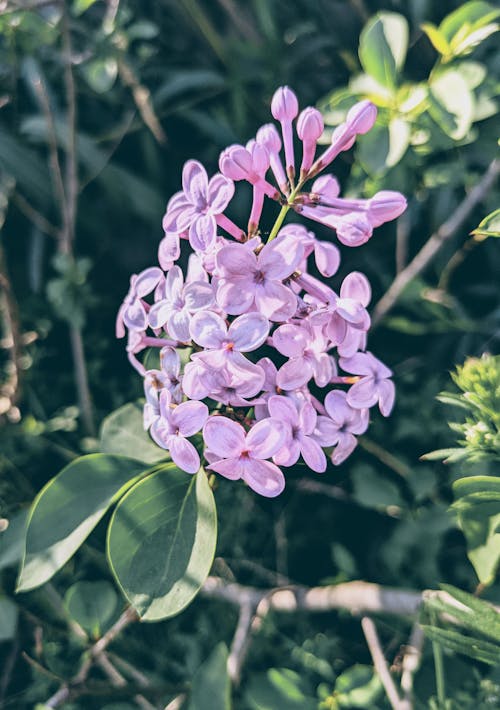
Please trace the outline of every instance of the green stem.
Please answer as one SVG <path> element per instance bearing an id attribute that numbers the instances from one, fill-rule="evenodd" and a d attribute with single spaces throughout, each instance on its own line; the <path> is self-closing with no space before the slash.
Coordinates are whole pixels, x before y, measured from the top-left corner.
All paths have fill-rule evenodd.
<path id="1" fill-rule="evenodd" d="M 436 641 L 432 641 L 432 645 L 434 660 L 436 684 L 438 702 L 440 710 L 445 710 L 446 699 L 445 680 L 444 666 L 442 650 L 441 646 Z M 431 614 L 431 624 L 436 625 L 437 621 L 436 614 Z"/>
<path id="2" fill-rule="evenodd" d="M 297 185 L 292 191 L 289 196 L 286 203 L 282 207 L 277 217 L 269 236 L 267 243 L 273 240 L 277 235 L 290 208 L 292 207 L 294 199 L 304 184 L 305 180 L 301 180 Z"/>

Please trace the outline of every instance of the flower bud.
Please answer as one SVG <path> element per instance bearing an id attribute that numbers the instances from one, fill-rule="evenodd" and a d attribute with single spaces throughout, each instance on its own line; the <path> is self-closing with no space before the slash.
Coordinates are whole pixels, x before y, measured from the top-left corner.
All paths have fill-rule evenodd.
<path id="1" fill-rule="evenodd" d="M 275 125 L 270 123 L 262 126 L 257 132 L 256 139 L 259 144 L 264 145 L 270 154 L 279 152 L 282 146 L 281 139 Z"/>
<path id="2" fill-rule="evenodd" d="M 349 110 L 346 120 L 346 123 L 354 134 L 366 134 L 373 126 L 377 116 L 377 110 L 374 104 L 368 100 L 364 100 L 357 103 Z"/>
<path id="3" fill-rule="evenodd" d="M 246 148 L 238 144 L 234 144 L 225 149 L 220 155 L 219 160 L 219 169 L 224 176 L 236 181 L 245 179 L 253 182 L 252 169 L 253 165 L 252 156 Z"/>
<path id="4" fill-rule="evenodd" d="M 306 107 L 300 114 L 297 121 L 297 134 L 301 140 L 309 142 L 316 142 L 323 133 L 324 125 L 321 113 L 316 109 L 312 107 Z"/>
<path id="5" fill-rule="evenodd" d="M 377 227 L 384 223 L 397 218 L 407 209 L 407 202 L 405 198 L 401 193 L 394 191 L 380 191 L 373 196 L 369 201 L 369 208 L 368 212 L 369 218 L 373 226 Z"/>
<path id="6" fill-rule="evenodd" d="M 252 161 L 253 171 L 262 177 L 263 177 L 269 168 L 270 158 L 268 151 L 264 145 L 252 139 L 247 143 L 246 148 L 251 155 Z"/>
<path id="7" fill-rule="evenodd" d="M 274 118 L 279 121 L 291 121 L 298 115 L 298 101 L 296 95 L 288 86 L 284 86 L 277 89 L 273 96 L 271 104 L 271 111 Z"/>
<path id="8" fill-rule="evenodd" d="M 337 198 L 340 193 L 340 186 L 337 179 L 331 174 L 325 174 L 315 180 L 311 188 L 311 193 L 318 195 L 324 198 L 331 199 Z"/>
<path id="9" fill-rule="evenodd" d="M 373 231 L 372 226 L 366 217 L 361 214 L 351 213 L 345 216 L 340 217 L 336 225 L 337 237 L 342 244 L 352 247 L 359 246 L 367 242 L 372 235 Z"/>

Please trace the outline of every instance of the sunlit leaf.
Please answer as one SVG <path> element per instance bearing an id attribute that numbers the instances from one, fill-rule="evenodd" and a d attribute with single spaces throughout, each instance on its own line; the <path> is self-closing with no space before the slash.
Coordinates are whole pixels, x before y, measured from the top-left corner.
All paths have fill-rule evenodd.
<path id="1" fill-rule="evenodd" d="M 489 237 L 500 237 L 500 208 L 492 212 L 484 218 L 476 229 L 471 232 L 476 238 L 485 239 Z"/>
<path id="2" fill-rule="evenodd" d="M 365 71 L 376 79 L 383 86 L 394 88 L 397 82 L 398 74 L 404 63 L 408 46 L 408 24 L 404 16 L 395 13 L 385 12 L 380 12 L 365 25 L 360 37 L 359 54 L 361 63 Z"/>
<path id="3" fill-rule="evenodd" d="M 442 33 L 436 26 L 431 23 L 423 23 L 421 26 L 422 29 L 428 37 L 435 49 L 441 54 L 446 56 L 450 51 L 450 47 L 448 42 L 446 38 Z"/>
<path id="4" fill-rule="evenodd" d="M 144 620 L 153 621 L 175 615 L 191 602 L 208 575 L 215 551 L 216 537 L 216 512 L 214 498 L 205 473 L 202 469 L 194 477 L 179 470 L 172 464 L 166 464 L 161 469 L 138 483 L 122 499 L 115 509 L 108 530 L 107 555 L 114 575 L 122 591 Z"/>
<path id="5" fill-rule="evenodd" d="M 138 403 L 128 403 L 113 412 L 104 419 L 101 429 L 100 438 L 100 452 L 110 454 L 118 454 L 150 464 L 168 458 L 167 452 L 156 445 L 151 439 L 148 433 L 144 431 L 143 422 L 142 406 Z"/>
<path id="6" fill-rule="evenodd" d="M 450 69 L 441 73 L 430 81 L 430 98 L 429 113 L 439 126 L 443 132 L 454 140 L 463 139 L 471 127 L 474 109 L 474 100 L 465 80 L 458 71 Z"/>
<path id="7" fill-rule="evenodd" d="M 46 582 L 67 562 L 88 536 L 108 509 L 144 470 L 144 464 L 124 457 L 99 454 L 92 454 L 75 460 L 67 466 L 41 490 L 33 502 L 28 521 L 24 557 L 16 591 L 28 591 Z"/>

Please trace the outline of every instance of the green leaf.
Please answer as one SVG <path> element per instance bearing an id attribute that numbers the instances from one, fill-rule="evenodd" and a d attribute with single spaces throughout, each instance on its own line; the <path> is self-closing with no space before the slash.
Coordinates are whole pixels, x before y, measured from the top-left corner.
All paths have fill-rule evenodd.
<path id="1" fill-rule="evenodd" d="M 452 42 L 452 52 L 454 56 L 458 56 L 468 54 L 477 46 L 491 35 L 500 29 L 499 23 L 490 23 L 490 24 L 480 27 L 471 32 L 465 37 L 462 39 Z"/>
<path id="2" fill-rule="evenodd" d="M 0 642 L 5 641 L 9 641 L 15 637 L 18 617 L 18 607 L 12 600 L 6 597 L 0 597 Z"/>
<path id="3" fill-rule="evenodd" d="M 484 218 L 476 229 L 471 232 L 471 234 L 481 239 L 485 239 L 489 237 L 500 237 L 500 208 L 492 212 Z"/>
<path id="4" fill-rule="evenodd" d="M 422 625 L 422 629 L 427 637 L 453 651 L 460 654 L 466 655 L 482 662 L 495 666 L 500 663 L 500 646 L 492 643 L 471 637 L 449 629 L 444 629 L 426 625 Z"/>
<path id="5" fill-rule="evenodd" d="M 82 71 L 86 81 L 92 90 L 99 94 L 108 92 L 114 86 L 118 72 L 118 66 L 117 61 L 113 58 L 99 58 L 91 61 L 82 66 Z"/>
<path id="6" fill-rule="evenodd" d="M 100 435 L 100 451 L 104 453 L 121 455 L 150 464 L 169 458 L 167 452 L 155 444 L 143 427 L 143 406 L 136 402 L 124 405 L 110 414 L 103 422 Z"/>
<path id="7" fill-rule="evenodd" d="M 16 564 L 21 561 L 23 555 L 25 532 L 26 523 L 28 518 L 28 510 L 21 510 L 9 519 L 9 524 L 6 530 L 0 534 L 0 570 Z"/>
<path id="8" fill-rule="evenodd" d="M 383 687 L 378 677 L 374 672 L 372 667 L 357 664 L 342 673 L 337 679 L 335 685 L 334 695 L 340 707 L 355 707 L 371 709 L 378 696 L 382 693 Z"/>
<path id="9" fill-rule="evenodd" d="M 396 86 L 399 71 L 404 63 L 408 46 L 408 23 L 402 15 L 388 12 L 380 12 L 366 24 L 360 36 L 359 55 L 361 63 L 365 71 L 372 76 L 382 85 L 391 88 Z"/>
<path id="10" fill-rule="evenodd" d="M 457 70 L 449 69 L 441 73 L 431 80 L 429 96 L 429 113 L 444 133 L 454 140 L 459 140 L 465 137 L 472 124 L 474 109 L 474 102 L 473 95 L 469 89 L 462 75 Z"/>
<path id="11" fill-rule="evenodd" d="M 78 458 L 67 466 L 40 491 L 33 503 L 28 520 L 24 556 L 16 591 L 28 591 L 46 582 L 67 562 L 88 536 L 109 508 L 144 471 L 144 464 L 124 457 L 99 454 L 93 454 Z"/>
<path id="12" fill-rule="evenodd" d="M 193 476 L 178 470 L 174 464 L 165 464 L 162 469 L 136 484 L 122 499 L 115 509 L 108 529 L 107 554 L 114 575 L 124 594 L 144 620 L 153 621 L 175 615 L 188 605 L 199 590 L 209 573 L 215 551 L 216 539 L 216 511 L 213 495 L 204 470 Z"/>
<path id="13" fill-rule="evenodd" d="M 449 44 L 446 38 L 442 33 L 436 26 L 431 23 L 422 23 L 421 28 L 425 33 L 434 47 L 440 54 L 445 56 L 449 54 L 450 50 Z"/>
<path id="14" fill-rule="evenodd" d="M 115 613 L 118 601 L 118 596 L 111 583 L 105 580 L 95 582 L 85 581 L 77 582 L 68 589 L 64 598 L 65 606 L 69 614 L 81 627 L 95 638 L 98 638 Z"/>
<path id="15" fill-rule="evenodd" d="M 224 643 L 219 643 L 212 652 L 208 658 L 197 670 L 193 677 L 188 710 L 231 710 L 231 685 L 227 670 L 228 649 Z"/>
<path id="16" fill-rule="evenodd" d="M 490 4 L 481 0 L 473 0 L 464 4 L 444 18 L 438 29 L 450 44 L 460 31 L 462 34 L 465 27 L 467 31 L 467 34 L 489 24 L 493 20 L 500 15 L 500 10 L 496 9 Z"/>
<path id="17" fill-rule="evenodd" d="M 288 710 L 317 710 L 317 701 L 312 697 L 300 675 L 292 670 L 284 668 L 271 668 L 266 673 L 252 677 L 245 698 L 250 707 L 254 710 Z"/>
<path id="18" fill-rule="evenodd" d="M 500 643 L 500 614 L 488 603 L 451 585 L 441 584 L 441 588 L 460 604 L 445 600 L 440 596 L 433 594 L 425 600 L 424 605 L 425 609 L 430 609 L 456 619 L 457 623 L 474 632 L 478 632 Z"/>
<path id="19" fill-rule="evenodd" d="M 364 168 L 371 175 L 382 175 L 400 162 L 408 147 L 410 139 L 410 124 L 402 118 L 395 118 L 390 121 L 389 126 L 375 125 L 371 131 L 359 139 L 358 157 Z"/>
<path id="20" fill-rule="evenodd" d="M 378 473 L 370 467 L 366 466 L 359 466 L 353 473 L 353 479 L 354 489 L 353 498 L 360 504 L 370 508 L 381 509 L 385 509 L 390 506 L 395 506 L 400 507 L 404 504 L 397 486 L 383 475 Z"/>
<path id="21" fill-rule="evenodd" d="M 81 15 L 93 5 L 98 0 L 74 0 L 73 5 L 73 13 L 77 16 Z"/>
<path id="22" fill-rule="evenodd" d="M 453 483 L 453 490 L 455 498 L 459 525 L 463 532 L 467 542 L 468 556 L 482 584 L 491 584 L 494 580 L 500 561 L 500 534 L 497 529 L 500 524 L 500 479 L 492 477 L 480 476 L 474 476 L 461 479 Z"/>

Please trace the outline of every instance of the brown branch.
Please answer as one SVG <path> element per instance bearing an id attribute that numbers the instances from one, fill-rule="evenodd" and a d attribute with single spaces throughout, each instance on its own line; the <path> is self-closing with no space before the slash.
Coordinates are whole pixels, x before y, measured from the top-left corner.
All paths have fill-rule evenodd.
<path id="1" fill-rule="evenodd" d="M 125 85 L 131 90 L 134 101 L 143 121 L 159 144 L 164 144 L 167 140 L 166 136 L 154 110 L 149 89 L 141 84 L 130 65 L 122 57 L 118 63 L 118 67 L 120 76 Z"/>
<path id="2" fill-rule="evenodd" d="M 33 225 L 37 227 L 41 231 L 59 241 L 61 237 L 60 229 L 51 223 L 26 200 L 23 195 L 17 192 L 14 192 L 11 198 L 12 202 L 27 219 L 31 221 Z"/>
<path id="3" fill-rule="evenodd" d="M 228 658 L 227 665 L 228 674 L 231 680 L 235 684 L 239 684 L 242 666 L 244 662 L 250 641 L 252 622 L 255 615 L 255 608 L 250 602 L 240 605 L 239 616 L 237 626 L 233 638 Z"/>
<path id="4" fill-rule="evenodd" d="M 0 419 L 4 414 L 11 420 L 18 420 L 20 416 L 17 406 L 20 396 L 20 374 L 21 340 L 16 301 L 12 289 L 3 248 L 0 241 L 0 313 L 3 324 L 3 334 L 1 346 L 10 352 L 10 367 L 6 381 L 0 384 Z"/>
<path id="5" fill-rule="evenodd" d="M 378 675 L 383 686 L 390 704 L 393 710 L 412 710 L 405 701 L 401 700 L 397 689 L 388 667 L 387 662 L 383 653 L 378 636 L 375 624 L 369 617 L 362 617 L 361 624 L 377 675 Z"/>
<path id="6" fill-rule="evenodd" d="M 409 707 L 412 707 L 413 697 L 413 686 L 414 676 L 420 666 L 424 641 L 424 634 L 420 625 L 417 622 L 413 627 L 409 642 L 406 646 L 402 662 L 401 688 L 403 692 L 403 696 Z"/>
<path id="7" fill-rule="evenodd" d="M 500 173 L 500 159 L 495 159 L 490 163 L 489 167 L 475 187 L 471 190 L 451 216 L 439 228 L 428 240 L 412 260 L 396 277 L 384 295 L 375 307 L 372 319 L 372 326 L 378 325 L 382 319 L 392 308 L 407 285 L 426 268 L 442 247 L 464 223 L 478 203 L 485 197 Z"/>

